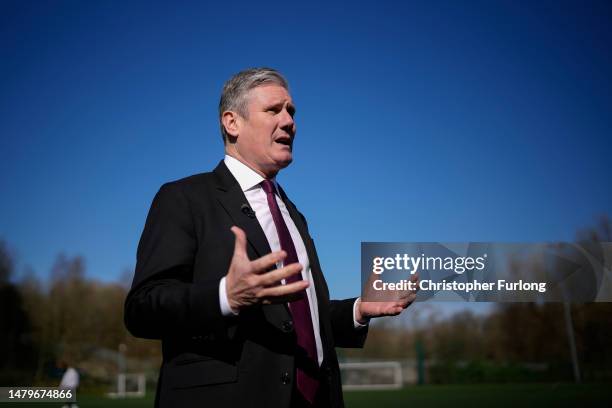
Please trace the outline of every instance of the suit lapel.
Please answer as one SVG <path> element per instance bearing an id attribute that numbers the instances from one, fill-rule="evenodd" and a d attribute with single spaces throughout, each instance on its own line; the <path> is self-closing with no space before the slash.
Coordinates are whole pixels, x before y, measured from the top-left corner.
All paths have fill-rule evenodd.
<path id="1" fill-rule="evenodd" d="M 267 239 L 256 217 L 248 215 L 248 211 L 243 211 L 243 205 L 248 205 L 248 201 L 245 196 L 238 183 L 222 161 L 213 171 L 217 178 L 217 198 L 220 203 L 236 225 L 245 231 L 248 241 L 258 258 L 271 252 Z"/>

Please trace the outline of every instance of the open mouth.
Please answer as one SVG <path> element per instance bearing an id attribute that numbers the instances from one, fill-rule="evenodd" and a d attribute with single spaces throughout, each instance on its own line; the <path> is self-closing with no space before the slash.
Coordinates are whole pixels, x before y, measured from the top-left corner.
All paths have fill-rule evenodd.
<path id="1" fill-rule="evenodd" d="M 283 137 L 276 139 L 275 142 L 286 146 L 291 147 L 292 143 L 290 138 L 284 138 Z"/>

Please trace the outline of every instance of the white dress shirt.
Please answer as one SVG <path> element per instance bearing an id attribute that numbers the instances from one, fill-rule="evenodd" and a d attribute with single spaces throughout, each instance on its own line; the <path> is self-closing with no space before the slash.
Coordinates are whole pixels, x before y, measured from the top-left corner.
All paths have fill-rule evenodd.
<path id="1" fill-rule="evenodd" d="M 226 155 L 224 159 L 225 164 L 239 184 L 262 229 L 273 252 L 281 250 L 278 233 L 268 205 L 266 194 L 260 183 L 265 180 L 262 176 L 232 156 Z M 323 357 L 323 352 L 320 334 L 316 292 L 309 261 L 305 246 L 300 234 L 287 209 L 285 204 L 279 196 L 277 182 L 272 180 L 277 188 L 275 195 L 278 206 L 292 238 L 297 254 L 299 262 L 302 266 L 302 279 L 309 281 L 310 285 L 306 290 L 310 308 L 319 365 L 321 364 Z M 229 305 L 224 277 L 220 282 L 219 289 L 220 306 L 223 315 L 228 316 L 236 313 Z M 357 302 L 355 302 L 353 310 L 355 328 L 364 326 L 355 320 L 355 309 Z"/>

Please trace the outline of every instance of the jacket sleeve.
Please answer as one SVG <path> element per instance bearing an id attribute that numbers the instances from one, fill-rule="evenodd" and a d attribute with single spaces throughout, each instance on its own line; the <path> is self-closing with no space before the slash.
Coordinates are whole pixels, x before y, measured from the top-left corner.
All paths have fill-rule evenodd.
<path id="1" fill-rule="evenodd" d="M 227 319 L 222 316 L 219 301 L 219 278 L 201 283 L 193 283 L 193 266 L 198 245 L 193 218 L 189 202 L 180 185 L 171 182 L 162 186 L 153 200 L 137 250 L 137 263 L 133 283 L 125 301 L 124 312 L 124 319 L 126 327 L 134 336 L 152 339 L 160 339 L 169 335 L 199 335 L 222 330 L 226 327 Z"/>
<path id="2" fill-rule="evenodd" d="M 364 346 L 368 331 L 369 326 L 355 328 L 354 324 L 353 307 L 357 298 L 352 298 L 341 300 L 330 300 L 330 315 L 335 347 L 352 348 L 361 348 Z"/>

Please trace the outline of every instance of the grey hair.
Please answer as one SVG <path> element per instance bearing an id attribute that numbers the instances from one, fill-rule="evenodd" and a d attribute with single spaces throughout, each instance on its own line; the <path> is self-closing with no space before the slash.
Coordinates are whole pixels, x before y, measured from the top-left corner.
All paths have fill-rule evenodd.
<path id="1" fill-rule="evenodd" d="M 262 67 L 244 70 L 236 74 L 226 81 L 223 88 L 219 104 L 219 117 L 221 134 L 225 144 L 229 137 L 222 122 L 222 116 L 225 111 L 234 111 L 244 118 L 248 118 L 248 110 L 247 108 L 248 100 L 247 96 L 250 90 L 264 84 L 276 84 L 281 86 L 288 90 L 288 83 L 281 73 L 271 68 Z"/>

